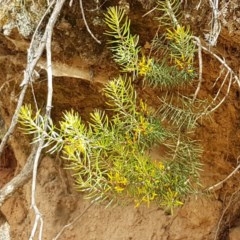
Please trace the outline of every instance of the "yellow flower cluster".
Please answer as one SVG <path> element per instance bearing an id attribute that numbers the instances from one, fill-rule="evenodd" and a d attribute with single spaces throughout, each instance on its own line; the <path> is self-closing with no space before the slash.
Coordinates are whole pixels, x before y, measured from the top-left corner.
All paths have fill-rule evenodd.
<path id="1" fill-rule="evenodd" d="M 188 28 L 186 28 L 183 26 L 178 25 L 176 29 L 172 30 L 167 29 L 166 38 L 172 42 L 173 52 L 170 54 L 176 65 L 182 70 L 187 70 L 188 74 L 193 72 L 193 67 L 192 67 L 195 48 L 192 46 L 191 35 Z"/>
<path id="2" fill-rule="evenodd" d="M 117 172 L 113 174 L 113 173 L 108 174 L 108 176 L 112 185 L 114 185 L 114 188 L 117 193 L 121 193 L 125 188 L 128 182 L 128 180 L 123 176 L 122 176 Z"/>
<path id="3" fill-rule="evenodd" d="M 135 208 L 139 207 L 141 203 L 146 203 L 149 208 L 151 202 L 154 200 L 157 195 L 154 191 L 153 193 L 147 194 L 144 196 L 143 196 L 141 200 L 139 200 L 135 199 Z"/>
<path id="4" fill-rule="evenodd" d="M 138 72 L 140 76 L 144 76 L 149 72 L 151 71 L 152 67 L 152 61 L 151 57 L 150 59 L 145 59 L 147 58 L 143 55 L 141 59 L 138 64 Z"/>

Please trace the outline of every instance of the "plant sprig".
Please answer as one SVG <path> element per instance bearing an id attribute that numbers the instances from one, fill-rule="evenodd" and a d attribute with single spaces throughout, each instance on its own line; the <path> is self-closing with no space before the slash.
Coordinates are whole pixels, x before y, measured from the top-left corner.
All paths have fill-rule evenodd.
<path id="1" fill-rule="evenodd" d="M 95 110 L 91 115 L 90 123 L 87 125 L 83 123 L 78 113 L 71 111 L 64 113 L 63 118 L 59 123 L 60 127 L 56 128 L 50 121 L 47 131 L 43 133 L 39 119 L 43 118 L 38 111 L 35 116 L 29 106 L 25 106 L 21 109 L 20 122 L 25 132 L 30 134 L 34 133 L 45 134 L 46 141 L 45 146 L 51 149 L 52 152 L 60 151 L 66 162 L 66 168 L 73 170 L 76 186 L 78 190 L 86 193 L 86 197 L 92 199 L 92 201 L 107 201 L 110 203 L 119 201 L 124 198 L 134 201 L 136 206 L 143 203 L 149 204 L 154 201 L 159 202 L 160 205 L 168 207 L 178 206 L 181 201 L 183 195 L 190 191 L 189 185 L 185 183 L 190 177 L 187 170 L 183 175 L 179 176 L 177 181 L 173 170 L 169 171 L 167 162 L 163 159 L 162 161 L 151 159 L 149 152 L 154 143 L 162 144 L 166 141 L 168 142 L 171 135 L 163 128 L 158 120 L 154 118 L 154 114 L 142 100 L 136 101 L 137 96 L 135 91 L 129 81 L 120 76 L 109 82 L 104 89 L 109 105 L 114 111 L 114 115 L 110 119 L 104 111 Z M 169 202 L 169 194 L 167 192 L 174 192 L 175 203 Z M 169 147 L 169 151 L 175 154 L 175 148 L 173 152 Z M 175 159 L 180 159 L 177 155 Z"/>
<path id="2" fill-rule="evenodd" d="M 136 35 L 132 35 L 130 31 L 130 20 L 126 17 L 124 8 L 114 7 L 110 7 L 105 15 L 105 22 L 110 29 L 106 31 L 106 34 L 113 38 L 112 40 L 109 40 L 109 44 L 111 44 L 110 49 L 112 50 L 114 59 L 121 67 L 123 72 L 133 72 L 137 71 L 138 56 L 140 49 L 138 46 L 139 37 Z"/>

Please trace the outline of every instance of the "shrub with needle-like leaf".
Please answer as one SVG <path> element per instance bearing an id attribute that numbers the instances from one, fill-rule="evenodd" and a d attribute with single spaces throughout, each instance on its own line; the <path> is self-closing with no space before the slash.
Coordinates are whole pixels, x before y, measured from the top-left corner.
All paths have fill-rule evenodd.
<path id="1" fill-rule="evenodd" d="M 193 68 L 193 61 L 195 52 L 195 48 L 196 48 L 192 40 L 192 36 L 188 28 L 179 25 L 174 29 L 172 31 L 168 29 L 167 33 L 166 34 L 166 39 L 170 40 L 170 46 L 169 44 L 170 50 L 170 56 L 175 66 L 177 66 L 180 71 L 183 70 L 190 73 L 194 71 Z"/>
<path id="2" fill-rule="evenodd" d="M 160 60 L 153 57 L 148 57 L 143 54 L 139 58 L 140 48 L 138 45 L 138 35 L 133 36 L 130 31 L 130 21 L 126 15 L 124 9 L 117 7 L 109 7 L 105 16 L 105 21 L 110 30 L 105 31 L 112 39 L 109 40 L 109 47 L 112 51 L 114 60 L 120 65 L 123 71 L 134 73 L 134 77 L 141 76 L 144 78 L 144 82 L 153 86 L 169 87 L 190 82 L 195 76 L 193 65 L 193 61 L 195 52 L 195 46 L 192 40 L 192 36 L 189 29 L 179 25 L 176 14 L 174 13 L 179 12 L 179 4 L 175 1 L 165 0 L 167 1 L 161 1 L 161 7 L 165 12 L 168 11 L 167 15 L 171 23 L 175 19 L 176 24 L 166 29 L 165 39 L 167 42 L 164 56 L 162 56 Z"/>
<path id="3" fill-rule="evenodd" d="M 105 22 L 111 30 L 106 30 L 106 34 L 112 37 L 114 39 L 109 40 L 110 48 L 112 51 L 114 60 L 121 66 L 123 71 L 128 72 L 133 72 L 137 70 L 138 56 L 140 49 L 138 46 L 138 42 L 139 38 L 137 35 L 132 35 L 130 31 L 130 20 L 126 17 L 124 8 L 110 7 L 105 15 Z"/>
<path id="4" fill-rule="evenodd" d="M 138 75 L 143 77 L 144 83 L 153 86 L 158 86 L 168 88 L 179 86 L 185 84 L 190 83 L 196 75 L 193 64 L 194 56 L 196 50 L 190 30 L 186 27 L 180 25 L 179 20 L 181 15 L 180 6 L 180 1 L 176 0 L 164 0 L 162 1 L 158 1 L 158 10 L 162 11 L 163 13 L 159 20 L 165 28 L 166 33 L 161 38 L 162 44 L 160 44 L 162 55 L 157 57 L 154 56 L 154 51 L 152 51 L 152 55 L 147 57 L 143 54 L 139 61 L 139 55 L 135 55 L 137 64 L 134 70 Z M 169 157 L 167 163 L 175 164 L 175 169 L 178 169 L 177 165 L 185 166 L 186 173 L 194 169 L 197 171 L 193 174 L 196 178 L 196 173 L 199 168 L 197 157 L 200 153 L 198 150 L 197 144 L 194 143 L 188 138 L 184 140 L 181 135 L 182 128 L 187 130 L 196 125 L 196 121 L 201 117 L 201 113 L 198 112 L 199 109 L 203 110 L 198 103 L 195 107 L 191 102 L 182 97 L 181 104 L 174 106 L 172 102 L 163 101 L 163 105 L 159 111 L 159 114 L 163 121 L 166 120 L 168 127 L 170 124 L 170 129 L 176 129 L 180 133 L 173 134 L 164 144 L 168 149 Z M 107 20 L 114 23 L 118 22 L 112 15 L 112 10 L 117 14 L 114 16 L 118 18 L 119 8 L 109 8 L 105 16 Z M 173 175 L 176 179 L 180 179 L 186 183 L 190 181 L 179 176 L 180 172 L 178 173 L 173 170 Z M 111 38 L 118 34 L 117 28 L 111 27 Z M 120 22 L 120 26 L 124 27 L 128 26 L 128 31 L 130 31 L 130 21 L 125 20 L 128 24 Z M 166 197 L 172 196 L 176 196 L 175 191 L 170 190 Z M 114 45 L 120 49 L 121 49 L 121 41 L 118 41 L 118 45 Z M 175 185 L 183 186 L 177 180 Z M 112 51 L 115 58 L 116 56 L 116 51 Z M 189 158 L 189 162 L 181 160 Z M 173 150 L 172 146 L 177 147 Z M 115 43 L 110 41 L 111 45 Z M 120 20 L 124 17 L 121 15 Z M 117 63 L 121 65 L 121 61 Z M 125 14 L 122 9 L 122 14 Z"/>
<path id="5" fill-rule="evenodd" d="M 44 120 L 39 111 L 34 115 L 32 109 L 28 106 L 23 107 L 19 117 L 22 128 L 26 133 L 34 134 L 34 141 L 38 141 L 44 133 L 45 139 L 45 148 L 52 153 L 58 151 L 65 160 L 67 168 L 71 169 L 76 183 L 76 188 L 86 194 L 85 196 L 93 201 L 117 202 L 122 199 L 132 201 L 138 206 L 143 203 L 149 204 L 154 201 L 171 212 L 174 207 L 182 205 L 185 196 L 193 191 L 198 183 L 198 172 L 200 167 L 198 160 L 201 152 L 197 144 L 181 132 L 182 128 L 181 122 L 184 121 L 184 113 L 178 109 L 168 108 L 160 110 L 160 115 L 150 109 L 144 101 L 137 98 L 137 94 L 133 87 L 132 81 L 137 77 L 142 77 L 146 83 L 167 87 L 182 84 L 192 79 L 193 52 L 195 51 L 190 42 L 191 38 L 189 30 L 184 28 L 178 28 L 176 23 L 171 30 L 167 31 L 166 38 L 169 42 L 168 46 L 169 58 L 160 59 L 152 57 L 147 57 L 143 54 L 139 57 L 140 49 L 138 45 L 138 36 L 130 34 L 130 22 L 123 9 L 116 7 L 110 7 L 105 15 L 105 21 L 110 29 L 105 33 L 112 38 L 109 42 L 114 58 L 126 75 L 116 78 L 105 85 L 103 92 L 107 99 L 107 104 L 111 113 L 109 117 L 105 111 L 96 110 L 90 114 L 90 119 L 88 123 L 84 123 L 78 113 L 73 111 L 65 112 L 58 128 L 49 120 L 47 130 L 44 130 L 43 125 Z M 151 156 L 151 149 L 159 144 L 163 150 L 160 157 L 156 159 Z M 187 128 L 193 118 L 189 115 Z M 171 14 L 176 14 L 177 3 L 175 9 Z M 179 121 L 175 121 L 177 117 L 181 117 Z M 166 125 L 165 119 L 170 120 Z M 167 6 L 168 11 L 172 8 Z"/>
<path id="6" fill-rule="evenodd" d="M 150 86 L 155 87 L 161 87 L 169 89 L 169 88 L 183 85 L 191 82 L 192 81 L 192 77 L 194 73 L 189 71 L 181 70 L 175 65 L 170 65 L 166 63 L 166 60 L 159 63 L 160 62 L 152 61 L 151 67 L 151 71 L 148 71 L 144 79 L 144 83 L 145 83 Z"/>
<path id="7" fill-rule="evenodd" d="M 45 135 L 46 142 L 45 145 L 50 152 L 60 151 L 63 157 L 66 161 L 66 167 L 73 170 L 73 175 L 76 182 L 76 187 L 78 190 L 86 193 L 86 197 L 96 201 L 118 202 L 123 198 L 130 201 L 134 201 L 136 206 L 142 203 L 149 204 L 154 201 L 171 210 L 173 207 L 181 205 L 183 197 L 192 190 L 191 186 L 193 178 L 192 171 L 192 164 L 196 161 L 197 155 L 192 160 L 184 155 L 185 149 L 182 145 L 176 144 L 176 137 L 163 128 L 159 120 L 154 117 L 155 115 L 142 100 L 137 101 L 137 95 L 133 88 L 129 79 L 120 76 L 107 84 L 103 90 L 108 100 L 107 103 L 113 112 L 113 116 L 109 118 L 104 111 L 95 110 L 92 114 L 88 125 L 83 122 L 78 114 L 72 111 L 64 113 L 63 120 L 59 122 L 59 129 L 50 121 L 47 131 L 43 131 L 42 121 L 42 117 L 39 111 L 34 117 L 33 112 L 29 106 L 23 107 L 19 117 L 22 128 L 27 133 L 32 133 L 38 136 Z M 160 160 L 152 159 L 149 151 L 154 144 L 160 144 L 165 146 L 168 150 L 168 154 Z M 182 169 L 182 174 L 178 166 L 181 162 L 180 157 L 187 159 L 185 165 L 181 165 Z M 169 162 L 170 155 L 174 156 L 173 160 Z M 187 149 L 185 154 L 191 152 Z M 35 137 L 35 142 L 40 138 Z"/>

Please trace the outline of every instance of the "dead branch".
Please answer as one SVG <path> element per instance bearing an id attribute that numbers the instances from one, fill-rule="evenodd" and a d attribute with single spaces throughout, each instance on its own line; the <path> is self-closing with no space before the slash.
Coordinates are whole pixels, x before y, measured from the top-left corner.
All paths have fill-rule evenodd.
<path id="1" fill-rule="evenodd" d="M 6 145 L 10 136 L 12 135 L 14 131 L 18 120 L 18 116 L 20 111 L 21 106 L 22 106 L 26 91 L 28 86 L 26 84 L 21 91 L 15 111 L 12 118 L 11 123 L 7 131 L 3 137 L 0 146 L 0 156 L 2 155 L 4 148 Z"/>
<path id="2" fill-rule="evenodd" d="M 79 0 L 79 1 L 81 12 L 85 26 L 86 26 L 87 30 L 91 36 L 97 43 L 101 44 L 101 41 L 96 38 L 90 29 L 86 20 L 85 15 L 84 9 L 83 6 L 82 0 Z"/>
<path id="3" fill-rule="evenodd" d="M 27 56 L 28 61 L 27 64 L 26 69 L 24 72 L 24 77 L 22 82 L 20 86 L 22 88 L 17 104 L 15 111 L 12 118 L 11 123 L 6 133 L 2 139 L 0 146 L 0 155 L 1 155 L 9 139 L 9 138 L 13 133 L 17 124 L 19 112 L 21 107 L 22 106 L 26 91 L 28 87 L 28 83 L 30 82 L 35 67 L 38 61 L 42 55 L 45 45 L 47 36 L 45 31 L 41 39 L 39 39 L 33 38 L 31 41 Z M 40 26 L 39 24 L 34 32 L 37 32 Z M 48 8 L 47 11 L 49 10 Z"/>
<path id="4" fill-rule="evenodd" d="M 225 60 L 220 57 L 209 49 L 201 44 L 201 42 L 199 38 L 194 36 L 193 39 L 195 39 L 195 43 L 198 47 L 199 63 L 199 82 L 193 98 L 193 102 L 195 100 L 199 91 L 201 87 L 202 79 L 202 56 L 201 54 L 202 50 L 203 50 L 209 54 L 215 59 L 223 66 L 226 71 L 226 74 L 221 85 L 218 90 L 218 91 L 210 105 L 206 108 L 202 115 L 207 115 L 211 113 L 217 109 L 224 102 L 228 95 L 230 91 L 230 89 L 233 83 L 233 78 L 238 84 L 240 88 L 240 80 L 238 76 L 229 66 L 225 61 Z M 212 105 L 214 105 L 223 87 L 228 79 L 229 79 L 228 88 L 227 86 L 227 91 L 224 95 L 224 96 L 219 103 L 215 106 L 211 108 Z M 218 80 L 220 77 L 218 77 L 215 82 L 214 86 Z M 221 76 L 222 72 L 221 70 L 220 75 Z"/>
<path id="5" fill-rule="evenodd" d="M 238 76 L 229 66 L 225 61 L 225 60 L 220 57 L 209 49 L 203 46 L 202 45 L 202 49 L 211 55 L 216 59 L 230 72 L 240 88 L 240 80 Z"/>
<path id="6" fill-rule="evenodd" d="M 220 106 L 225 100 L 229 94 L 232 83 L 232 73 L 230 73 L 229 81 L 227 91 L 226 93 L 219 103 L 215 106 L 209 110 L 206 110 L 208 109 L 212 106 L 217 99 L 219 95 L 222 88 L 225 84 L 226 79 L 228 78 L 229 72 L 226 73 L 228 74 L 226 74 L 224 79 L 216 95 L 211 104 L 207 107 L 204 113 L 206 115 L 207 115 L 215 111 L 216 109 L 220 107 Z"/>
<path id="7" fill-rule="evenodd" d="M 233 196 L 234 198 L 235 196 L 240 190 L 240 189 L 237 189 L 231 196 L 229 201 L 227 205 L 224 209 L 220 218 L 218 222 L 217 227 L 214 238 L 214 240 L 217 240 L 218 239 L 218 235 L 220 228 L 220 226 L 224 216 L 228 209 L 230 207 L 233 200 Z"/>
<path id="8" fill-rule="evenodd" d="M 43 220 L 40 212 L 36 205 L 35 198 L 36 186 L 37 170 L 40 159 L 41 152 L 44 144 L 45 137 L 43 135 L 36 150 L 35 155 L 33 161 L 33 170 L 32 183 L 31 202 L 31 206 L 33 209 L 35 213 L 35 219 L 34 223 L 29 240 L 33 240 L 38 226 L 38 222 L 40 221 L 39 238 L 37 239 L 41 240 L 42 238 L 43 224 Z M 46 130 L 47 126 L 47 124 L 48 122 L 46 118 L 45 121 L 44 127 Z"/>
<path id="9" fill-rule="evenodd" d="M 227 177 L 218 183 L 212 186 L 207 189 L 209 191 L 213 191 L 217 189 L 222 186 L 224 182 L 225 182 L 229 179 L 235 174 L 237 173 L 240 168 L 240 163 Z M 239 155 L 238 160 L 240 157 Z"/>
<path id="10" fill-rule="evenodd" d="M 157 9 L 157 6 L 156 6 L 143 15 L 141 16 L 144 17 L 145 17 Z"/>
<path id="11" fill-rule="evenodd" d="M 206 34 L 206 37 L 208 42 L 210 46 L 215 46 L 217 42 L 218 37 L 221 31 L 221 25 L 219 19 L 219 0 L 209 0 L 210 4 L 211 9 L 212 7 L 212 20 L 211 24 L 212 26 L 209 34 Z"/>
<path id="12" fill-rule="evenodd" d="M 5 6 L 10 4 L 12 2 L 9 0 L 0 0 L 0 7 L 5 5 Z"/>
<path id="13" fill-rule="evenodd" d="M 47 38 L 46 43 L 47 61 L 47 73 L 48 85 L 47 102 L 46 107 L 46 111 L 49 116 L 47 117 L 50 117 L 50 112 L 52 107 L 52 103 L 53 87 L 52 81 L 53 79 L 52 62 L 51 45 L 53 26 L 50 26 L 49 26 Z"/>
<path id="14" fill-rule="evenodd" d="M 200 91 L 201 86 L 202 82 L 202 72 L 203 68 L 202 59 L 202 47 L 200 39 L 197 37 L 193 37 L 193 40 L 194 38 L 196 42 L 197 40 L 198 52 L 198 57 L 199 61 L 198 59 L 199 65 L 199 80 L 198 85 L 193 98 L 193 102 L 195 101 L 199 91 Z"/>
<path id="15" fill-rule="evenodd" d="M 1 189 L 0 190 L 0 207 L 3 205 L 6 200 L 12 196 L 17 189 L 21 187 L 31 178 L 32 174 L 33 166 L 33 161 L 36 153 L 37 147 L 38 149 L 38 144 L 35 144 L 32 148 L 32 150 L 28 158 L 27 159 L 26 163 L 20 173 L 16 176 Z"/>
<path id="16" fill-rule="evenodd" d="M 194 8 L 197 10 L 200 8 L 202 1 L 200 0 L 196 7 Z"/>
<path id="17" fill-rule="evenodd" d="M 84 211 L 71 222 L 65 225 L 59 232 L 52 240 L 57 240 L 65 230 L 66 229 L 71 226 L 75 224 L 89 209 L 95 202 L 92 202 Z"/>
<path id="18" fill-rule="evenodd" d="M 48 123 L 50 118 L 52 105 L 52 92 L 53 94 L 52 85 L 52 74 L 51 51 L 51 42 L 53 29 L 56 22 L 60 13 L 64 3 L 65 3 L 65 0 L 59 0 L 55 5 L 52 13 L 50 17 L 47 25 L 45 29 L 46 41 L 45 43 L 47 55 L 47 67 L 48 85 L 47 102 L 45 118 L 44 127 L 44 132 L 47 131 Z M 42 135 L 34 160 L 33 171 L 32 185 L 31 200 L 32 207 L 34 211 L 35 215 L 35 219 L 29 240 L 33 240 L 40 221 L 40 226 L 38 239 L 40 240 L 42 239 L 43 225 L 43 220 L 40 212 L 36 204 L 36 200 L 35 196 L 36 190 L 37 170 L 39 163 L 41 152 L 43 148 L 45 140 L 45 135 Z"/>
<path id="19" fill-rule="evenodd" d="M 13 133 L 17 123 L 20 109 L 23 103 L 24 97 L 30 81 L 32 77 L 35 67 L 38 61 L 42 55 L 44 49 L 46 46 L 47 52 L 48 78 L 48 88 L 47 105 L 45 117 L 45 121 L 44 128 L 47 129 L 48 122 L 50 117 L 52 100 L 52 80 L 51 57 L 51 41 L 53 28 L 64 4 L 65 0 L 61 0 L 57 1 L 51 1 L 51 7 L 55 2 L 55 6 L 49 19 L 44 33 L 40 39 L 33 37 L 28 51 L 28 60 L 23 80 L 20 86 L 22 87 L 21 93 L 18 101 L 16 109 L 14 114 L 9 128 L 7 132 L 3 138 L 0 147 L 0 155 L 3 151 L 4 147 L 12 133 Z M 26 163 L 21 172 L 8 183 L 0 190 L 0 206 L 20 187 L 24 185 L 30 178 L 33 173 L 32 188 L 32 207 L 35 213 L 35 220 L 33 228 L 31 234 L 30 239 L 33 239 L 37 229 L 39 221 L 40 221 L 39 239 L 42 239 L 43 221 L 41 214 L 36 205 L 35 200 L 36 185 L 37 169 L 40 162 L 40 157 L 42 149 L 44 145 L 45 136 L 43 135 L 41 139 L 38 144 L 34 146 L 32 151 Z M 35 32 L 36 33 L 41 24 L 39 24 Z M 49 11 L 50 7 L 46 10 Z M 46 12 L 44 16 L 46 16 Z"/>

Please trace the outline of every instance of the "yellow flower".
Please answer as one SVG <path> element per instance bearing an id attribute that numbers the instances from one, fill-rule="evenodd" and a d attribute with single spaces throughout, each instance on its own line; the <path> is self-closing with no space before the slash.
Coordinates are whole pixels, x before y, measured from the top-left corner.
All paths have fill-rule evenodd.
<path id="1" fill-rule="evenodd" d="M 192 69 L 188 69 L 187 72 L 189 73 L 193 73 L 195 71 Z"/>
<path id="2" fill-rule="evenodd" d="M 189 32 L 189 28 L 184 29 L 186 28 L 183 26 L 177 26 L 177 28 L 172 31 L 169 29 L 167 29 L 166 39 L 167 37 L 167 39 L 175 41 L 177 43 L 179 43 L 188 38 L 190 33 Z"/>
<path id="3" fill-rule="evenodd" d="M 184 69 L 184 62 L 179 60 L 180 59 L 175 58 L 175 62 L 177 66 L 181 69 Z"/>
<path id="4" fill-rule="evenodd" d="M 160 170 L 164 170 L 165 168 L 164 164 L 161 162 L 158 163 L 158 167 Z"/>
<path id="5" fill-rule="evenodd" d="M 164 169 L 165 171 L 165 167 L 163 163 L 164 162 L 162 162 L 158 160 L 154 160 L 154 165 L 159 169 L 163 171 Z"/>
<path id="6" fill-rule="evenodd" d="M 117 193 L 121 193 L 125 188 L 125 186 L 126 186 L 128 182 L 127 178 L 123 177 L 125 176 L 119 176 L 121 175 L 117 172 L 118 173 L 112 174 L 113 173 L 108 174 L 108 176 L 110 179 L 111 184 L 113 185 L 115 190 Z"/>
<path id="7" fill-rule="evenodd" d="M 147 204 L 148 208 L 150 206 L 150 202 L 154 200 L 157 195 L 154 191 L 152 194 L 149 194 L 142 197 L 142 202 L 148 203 Z"/>
<path id="8" fill-rule="evenodd" d="M 140 108 L 142 113 L 147 115 L 148 117 L 149 113 L 149 110 L 147 105 L 141 98 L 140 101 Z"/>
<path id="9" fill-rule="evenodd" d="M 134 200 L 135 202 L 135 208 L 138 208 L 140 206 L 141 202 L 138 200 Z"/>
<path id="10" fill-rule="evenodd" d="M 146 61 L 146 57 L 143 55 L 141 59 L 138 64 L 139 71 L 139 75 L 141 76 L 145 76 L 151 69 L 151 67 L 152 59 L 147 59 Z"/>
<path id="11" fill-rule="evenodd" d="M 124 188 L 119 186 L 115 186 L 115 188 L 113 188 L 117 191 L 115 192 L 121 193 L 124 189 Z"/>

